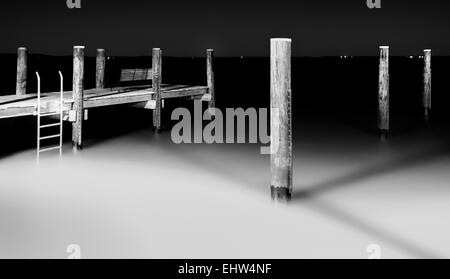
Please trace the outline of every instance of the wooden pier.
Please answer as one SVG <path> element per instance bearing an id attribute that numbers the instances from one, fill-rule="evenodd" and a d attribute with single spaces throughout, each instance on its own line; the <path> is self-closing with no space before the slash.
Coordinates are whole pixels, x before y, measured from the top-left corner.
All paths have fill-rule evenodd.
<path id="1" fill-rule="evenodd" d="M 389 113 L 389 92 L 390 88 L 389 67 L 389 46 L 380 46 L 379 80 L 378 110 L 378 124 L 379 134 L 382 140 L 386 139 L 389 133 L 389 126 L 390 122 Z"/>
<path id="2" fill-rule="evenodd" d="M 283 202 L 291 200 L 292 190 L 293 154 L 292 147 L 292 114 L 291 91 L 291 39 L 279 38 L 271 39 L 270 61 L 271 65 L 270 80 L 271 84 L 270 89 L 271 111 L 271 196 L 273 200 Z"/>
<path id="3" fill-rule="evenodd" d="M 429 120 L 431 109 L 431 91 L 432 81 L 431 60 L 431 49 L 428 49 L 424 50 L 424 66 L 423 79 L 424 79 L 423 83 L 424 87 L 423 92 L 423 102 L 424 112 L 425 121 L 428 122 Z"/>
<path id="4" fill-rule="evenodd" d="M 212 67 L 213 50 L 208 49 L 205 60 L 207 81 L 208 85 L 202 86 L 176 85 L 163 84 L 161 75 L 162 53 L 160 49 L 153 49 L 152 69 L 123 69 L 122 78 L 128 71 L 134 71 L 133 80 L 139 80 L 136 73 L 140 70 L 145 70 L 149 75 L 141 79 L 152 80 L 151 84 L 145 85 L 137 85 L 119 86 L 111 88 L 104 88 L 105 60 L 105 50 L 100 48 L 97 52 L 96 79 L 96 88 L 84 90 L 84 47 L 76 46 L 73 51 L 74 57 L 73 86 L 72 90 L 63 92 L 63 110 L 64 120 L 72 122 L 72 139 L 74 151 L 82 149 L 82 124 L 85 119 L 84 112 L 92 108 L 125 104 L 153 110 L 153 123 L 156 130 L 161 129 L 161 115 L 164 99 L 178 98 L 199 99 L 208 102 L 209 107 L 214 106 L 214 95 Z M 27 49 L 19 48 L 18 55 L 17 78 L 17 87 L 16 94 L 0 96 L 0 119 L 37 115 L 37 93 L 25 94 L 27 61 Z M 41 93 L 41 100 L 40 113 L 45 114 L 54 113 L 60 110 L 60 92 Z"/>
<path id="5" fill-rule="evenodd" d="M 154 48 L 152 52 L 152 69 L 122 69 L 120 82 L 147 81 L 151 80 L 151 84 L 146 85 L 138 84 L 105 88 L 105 82 L 106 54 L 104 49 L 97 49 L 95 88 L 84 90 L 84 46 L 76 46 L 73 50 L 73 85 L 72 90 L 62 92 L 62 102 L 60 92 L 54 92 L 44 93 L 40 95 L 38 108 L 37 94 L 26 94 L 27 80 L 27 48 L 19 48 L 17 64 L 17 87 L 16 94 L 4 96 L 0 96 L 0 119 L 47 114 L 59 112 L 63 115 L 63 120 L 72 122 L 72 140 L 74 153 L 83 148 L 83 123 L 86 119 L 87 110 L 92 108 L 126 104 L 153 110 L 153 126 L 157 132 L 161 127 L 161 116 L 165 99 L 178 98 L 196 99 L 208 102 L 208 106 L 212 116 L 215 105 L 213 59 L 214 55 L 212 48 L 207 50 L 205 62 L 206 68 L 206 86 L 172 85 L 162 83 L 162 49 Z M 293 169 L 292 109 L 291 70 L 291 39 L 279 39 L 271 39 L 270 66 L 271 152 L 271 197 L 277 201 L 289 201 L 292 195 Z M 380 46 L 378 97 L 378 127 L 380 135 L 384 140 L 389 135 L 389 95 L 390 91 L 389 62 L 389 46 Z M 431 50 L 424 50 L 424 80 L 423 103 L 426 119 L 431 109 Z"/>

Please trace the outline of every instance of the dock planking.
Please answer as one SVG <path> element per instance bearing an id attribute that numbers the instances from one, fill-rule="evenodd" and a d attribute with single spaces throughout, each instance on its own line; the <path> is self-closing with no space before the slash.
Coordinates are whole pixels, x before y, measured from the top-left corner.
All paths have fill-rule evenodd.
<path id="1" fill-rule="evenodd" d="M 186 99 L 200 99 L 210 104 L 214 103 L 211 75 L 208 74 L 208 85 L 204 86 L 176 85 L 162 84 L 161 79 L 161 73 L 152 69 L 122 69 L 120 83 L 127 82 L 127 85 L 123 84 L 110 88 L 105 88 L 104 83 L 106 66 L 105 61 L 106 57 L 104 49 L 97 49 L 96 70 L 96 88 L 84 89 L 84 47 L 77 45 L 74 49 L 74 60 L 73 87 L 77 90 L 63 91 L 63 107 L 64 119 L 72 122 L 76 131 L 81 131 L 84 111 L 92 108 L 127 104 L 131 106 L 154 110 L 154 114 L 160 115 L 162 108 L 161 104 L 162 100 L 175 98 Z M 25 94 L 22 85 L 26 84 L 27 54 L 24 48 L 19 48 L 18 55 L 18 87 L 21 93 L 0 96 L 0 119 L 30 116 L 37 116 L 37 93 Z M 41 93 L 41 114 L 52 113 L 60 110 L 60 92 Z M 153 49 L 153 69 L 161 69 L 161 49 Z M 212 72 L 212 58 L 213 50 L 209 49 L 207 53 L 207 73 Z M 139 81 L 152 80 L 151 84 L 129 84 L 129 82 Z M 80 135 L 73 135 L 77 142 L 81 150 L 82 139 Z M 156 122 L 160 128 L 160 118 Z"/>
<path id="2" fill-rule="evenodd" d="M 84 109 L 125 104 L 133 104 L 152 101 L 153 97 L 155 93 L 151 86 L 121 86 L 123 87 L 104 89 L 88 89 L 84 91 Z M 36 115 L 37 107 L 37 94 L 28 94 L 26 95 L 10 95 L 0 96 L 0 119 Z M 208 96 L 209 91 L 207 86 L 170 85 L 161 85 L 161 99 L 192 97 L 199 97 Z M 43 93 L 41 97 L 41 107 L 42 113 L 47 113 L 59 110 L 59 92 L 51 92 L 47 93 Z M 64 91 L 64 111 L 68 111 L 73 109 L 73 96 L 72 91 Z"/>

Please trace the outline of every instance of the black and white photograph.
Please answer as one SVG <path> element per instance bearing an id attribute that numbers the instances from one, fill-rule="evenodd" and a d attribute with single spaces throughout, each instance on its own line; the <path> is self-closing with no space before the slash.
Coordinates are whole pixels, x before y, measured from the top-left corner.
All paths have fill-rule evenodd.
<path id="1" fill-rule="evenodd" d="M 182 260 L 169 271 L 180 276 L 236 278 L 243 274 L 263 279 L 277 268 L 270 260 L 335 259 L 450 259 L 450 13 L 450 1 L 401 0 L 285 0 L 197 1 L 181 0 L 18 0 L 2 1 L 0 13 L 0 259 L 82 260 L 100 259 Z M 252 265 L 219 261 L 225 259 L 252 260 Z M 215 265 L 190 260 L 219 260 Z"/>

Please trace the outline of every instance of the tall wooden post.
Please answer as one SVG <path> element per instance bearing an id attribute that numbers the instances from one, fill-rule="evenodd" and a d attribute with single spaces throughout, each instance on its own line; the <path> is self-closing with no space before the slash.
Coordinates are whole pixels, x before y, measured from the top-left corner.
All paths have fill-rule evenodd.
<path id="1" fill-rule="evenodd" d="M 211 97 L 210 101 L 208 103 L 208 109 L 215 108 L 215 95 L 214 76 L 214 70 L 213 66 L 214 50 L 212 49 L 208 49 L 207 52 L 207 85 L 209 89 L 209 93 Z"/>
<path id="2" fill-rule="evenodd" d="M 380 49 L 379 79 L 378 114 L 378 127 L 380 135 L 383 139 L 388 136 L 389 128 L 389 46 L 381 46 Z"/>
<path id="3" fill-rule="evenodd" d="M 73 52 L 73 100 L 74 98 L 73 108 L 76 112 L 76 121 L 72 123 L 72 139 L 73 151 L 76 152 L 82 149 L 83 145 L 82 140 L 82 125 L 84 117 L 83 114 L 83 108 L 84 88 L 83 84 L 84 80 L 84 46 L 75 46 Z"/>
<path id="4" fill-rule="evenodd" d="M 431 60 L 431 51 L 430 49 L 426 49 L 425 51 L 424 49 L 424 71 L 423 76 L 424 82 L 423 99 L 423 103 L 425 115 L 425 121 L 428 121 L 431 109 L 431 91 L 432 81 Z"/>
<path id="5" fill-rule="evenodd" d="M 104 81 L 105 75 L 105 68 L 106 64 L 105 55 L 105 50 L 103 49 L 98 49 L 97 51 L 96 64 L 96 88 L 99 89 L 104 89 L 105 87 Z"/>
<path id="6" fill-rule="evenodd" d="M 161 96 L 161 92 L 162 64 L 162 51 L 158 48 L 154 48 L 152 52 L 152 87 L 154 94 L 154 100 L 156 100 L 156 106 L 153 112 L 153 127 L 157 133 L 161 128 L 161 113 L 162 107 Z"/>
<path id="7" fill-rule="evenodd" d="M 16 91 L 16 95 L 22 95 L 26 94 L 27 76 L 27 48 L 23 47 L 19 47 L 21 48 L 18 48 L 17 63 L 17 72 Z"/>
<path id="8" fill-rule="evenodd" d="M 293 167 L 292 148 L 292 130 L 291 115 L 291 39 L 271 39 L 270 62 L 271 71 L 270 75 L 271 117 L 271 195 L 273 200 L 280 201 L 286 201 L 290 200 L 292 193 L 292 171 Z"/>

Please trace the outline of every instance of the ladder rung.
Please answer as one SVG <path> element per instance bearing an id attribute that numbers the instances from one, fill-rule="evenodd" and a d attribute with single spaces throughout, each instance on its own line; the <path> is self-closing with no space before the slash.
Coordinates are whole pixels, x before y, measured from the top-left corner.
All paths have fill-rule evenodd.
<path id="1" fill-rule="evenodd" d="M 41 113 L 40 115 L 38 114 L 39 117 L 53 116 L 60 115 L 60 112 L 55 112 L 57 113 L 51 112 L 53 113 Z"/>
<path id="2" fill-rule="evenodd" d="M 52 124 L 49 124 L 40 126 L 40 128 L 46 128 L 51 127 L 60 126 L 60 123 L 56 123 Z"/>
<path id="3" fill-rule="evenodd" d="M 55 135 L 54 135 L 42 137 L 38 138 L 41 140 L 49 139 L 56 138 L 62 136 L 59 134 Z"/>
<path id="4" fill-rule="evenodd" d="M 39 153 L 50 151 L 60 149 L 60 146 L 54 146 L 56 147 L 51 147 L 39 150 Z"/>

